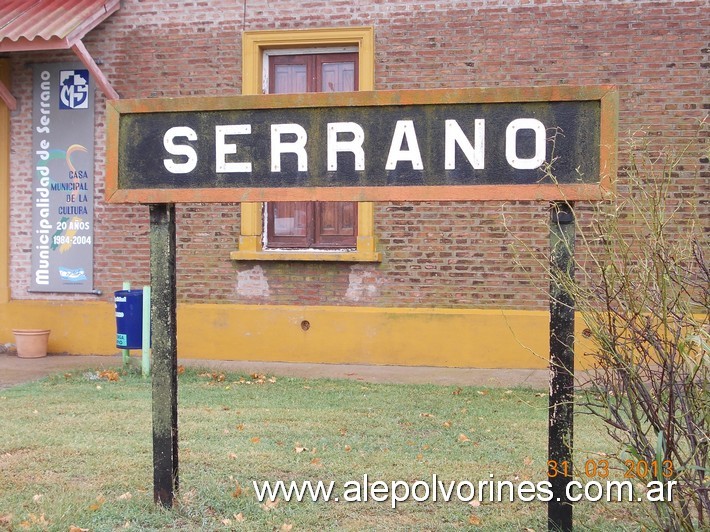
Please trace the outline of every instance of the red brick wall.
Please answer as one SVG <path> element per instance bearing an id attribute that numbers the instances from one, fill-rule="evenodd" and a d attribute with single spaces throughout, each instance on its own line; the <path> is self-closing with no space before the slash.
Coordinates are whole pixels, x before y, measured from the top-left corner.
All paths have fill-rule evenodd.
<path id="1" fill-rule="evenodd" d="M 691 138 L 710 107 L 708 84 L 710 18 L 707 1 L 670 1 L 494 0 L 429 2 L 369 0 L 346 1 L 228 0 L 181 2 L 124 0 L 122 9 L 86 37 L 85 44 L 123 98 L 234 94 L 241 91 L 241 31 L 369 25 L 376 30 L 376 89 L 553 85 L 615 84 L 620 93 L 619 140 L 622 167 L 628 161 L 622 154 L 631 134 L 654 140 L 656 146 L 679 145 Z M 534 258 L 523 259 L 523 267 L 516 267 L 511 242 L 518 236 L 542 256 L 547 248 L 547 205 L 528 202 L 470 204 L 462 202 L 376 204 L 376 231 L 383 260 L 380 264 L 234 262 L 228 256 L 238 243 L 239 205 L 186 205 L 178 207 L 178 297 L 194 302 L 441 307 L 543 308 L 548 304 L 542 295 L 547 285 L 544 269 Z M 148 282 L 148 207 L 107 205 L 103 201 L 104 97 L 97 96 L 96 164 L 95 283 L 105 300 L 127 279 L 139 286 Z M 29 63 L 75 59 L 70 53 L 13 54 L 14 91 L 21 105 L 12 118 L 11 191 L 11 297 L 49 299 L 60 296 L 27 293 L 29 282 L 31 78 Z M 700 176 L 706 231 L 710 214 L 708 199 L 707 135 L 692 145 L 676 177 L 678 197 L 692 193 L 687 187 L 695 174 Z M 619 189 L 626 192 L 622 170 Z"/>

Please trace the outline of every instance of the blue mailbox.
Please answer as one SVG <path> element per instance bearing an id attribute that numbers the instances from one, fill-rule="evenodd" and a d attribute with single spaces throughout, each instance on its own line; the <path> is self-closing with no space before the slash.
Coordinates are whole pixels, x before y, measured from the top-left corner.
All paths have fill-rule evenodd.
<path id="1" fill-rule="evenodd" d="M 117 327 L 116 347 L 123 349 L 138 349 L 142 348 L 142 324 L 143 302 L 143 290 L 121 290 L 114 293 L 116 323 Z"/>

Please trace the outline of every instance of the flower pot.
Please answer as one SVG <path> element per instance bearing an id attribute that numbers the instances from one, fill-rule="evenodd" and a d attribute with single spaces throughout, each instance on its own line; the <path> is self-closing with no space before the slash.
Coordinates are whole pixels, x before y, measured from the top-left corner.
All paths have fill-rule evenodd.
<path id="1" fill-rule="evenodd" d="M 47 355 L 47 347 L 50 330 L 34 329 L 13 329 L 18 357 L 25 358 L 39 358 Z"/>

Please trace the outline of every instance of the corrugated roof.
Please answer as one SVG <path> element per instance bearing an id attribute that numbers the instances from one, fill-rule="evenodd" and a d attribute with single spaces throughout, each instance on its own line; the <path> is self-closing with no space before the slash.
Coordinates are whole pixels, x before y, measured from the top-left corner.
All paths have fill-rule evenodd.
<path id="1" fill-rule="evenodd" d="M 120 0 L 1 0 L 0 5 L 0 51 L 20 51 L 70 48 L 78 40 L 120 8 Z"/>

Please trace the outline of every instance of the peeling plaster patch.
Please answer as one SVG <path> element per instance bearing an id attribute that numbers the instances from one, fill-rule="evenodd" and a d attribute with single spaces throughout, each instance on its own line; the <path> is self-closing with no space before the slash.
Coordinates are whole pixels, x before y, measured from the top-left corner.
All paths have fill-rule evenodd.
<path id="1" fill-rule="evenodd" d="M 345 299 L 352 302 L 359 302 L 363 300 L 373 299 L 380 294 L 380 287 L 383 283 L 383 279 L 378 276 L 377 272 L 366 266 L 360 265 L 352 265 L 349 277 L 349 284 L 345 295 Z"/>
<path id="2" fill-rule="evenodd" d="M 264 298 L 269 297 L 270 293 L 268 281 L 262 267 L 257 265 L 248 270 L 242 271 L 237 273 L 237 285 L 236 290 L 238 295 L 247 298 Z"/>

